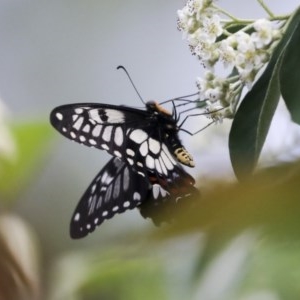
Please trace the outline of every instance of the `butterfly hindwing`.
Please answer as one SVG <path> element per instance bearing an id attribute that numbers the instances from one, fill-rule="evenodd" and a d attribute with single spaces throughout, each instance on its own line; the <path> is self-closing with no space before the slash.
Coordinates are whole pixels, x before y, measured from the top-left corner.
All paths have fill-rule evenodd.
<path id="1" fill-rule="evenodd" d="M 104 220 L 112 218 L 117 213 L 121 213 L 128 209 L 132 209 L 140 205 L 145 199 L 148 193 L 149 187 L 149 183 L 147 179 L 131 169 L 129 165 L 118 158 L 112 158 L 98 174 L 92 182 L 82 197 L 77 206 L 71 220 L 70 229 L 70 234 L 72 238 L 80 238 L 95 230 Z"/>
<path id="2" fill-rule="evenodd" d="M 151 218 L 154 223 L 158 225 L 162 222 L 172 220 L 176 211 L 184 204 L 185 206 L 190 205 L 195 195 L 198 195 L 198 190 L 193 187 L 194 180 L 179 164 L 172 173 L 172 179 L 168 180 L 156 177 L 152 173 L 147 173 L 147 176 L 143 176 L 133 170 L 127 162 L 124 162 L 118 158 L 112 158 L 96 176 L 82 197 L 77 206 L 71 220 L 70 229 L 70 234 L 72 238 L 82 238 L 91 232 L 105 220 L 112 218 L 116 213 L 120 213 L 139 206 L 141 215 L 145 218 Z"/>
<path id="3" fill-rule="evenodd" d="M 170 222 L 176 218 L 176 214 L 182 210 L 182 208 L 188 208 L 192 206 L 199 193 L 198 189 L 194 187 L 195 182 L 194 178 L 187 173 L 180 165 L 177 165 L 171 174 L 170 178 L 164 179 L 150 175 L 149 178 L 151 185 L 151 189 L 146 199 L 139 206 L 141 215 L 145 218 L 151 218 L 155 225 L 159 225 L 163 222 Z"/>

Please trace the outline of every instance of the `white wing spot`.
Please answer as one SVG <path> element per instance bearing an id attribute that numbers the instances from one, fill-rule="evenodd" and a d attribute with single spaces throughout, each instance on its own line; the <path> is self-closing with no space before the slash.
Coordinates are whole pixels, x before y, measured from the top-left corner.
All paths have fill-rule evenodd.
<path id="1" fill-rule="evenodd" d="M 102 126 L 98 124 L 98 125 L 95 126 L 92 132 L 92 135 L 96 137 L 98 137 L 99 136 L 101 132 Z"/>
<path id="2" fill-rule="evenodd" d="M 167 175 L 168 175 L 168 172 L 166 167 L 161 157 L 159 157 L 159 161 L 164 174 Z"/>
<path id="3" fill-rule="evenodd" d="M 75 133 L 71 131 L 70 134 L 70 135 L 74 140 L 76 138 L 76 134 Z"/>
<path id="4" fill-rule="evenodd" d="M 134 192 L 133 197 L 134 200 L 136 201 L 140 201 L 141 200 L 141 196 L 140 193 L 136 192 Z"/>
<path id="5" fill-rule="evenodd" d="M 97 210 L 102 204 L 102 202 L 103 198 L 104 197 L 100 196 L 97 203 L 96 208 Z"/>
<path id="6" fill-rule="evenodd" d="M 81 108 L 76 108 L 75 111 L 76 114 L 82 114 L 83 113 L 83 109 Z"/>
<path id="7" fill-rule="evenodd" d="M 152 189 L 153 197 L 156 199 L 158 199 L 160 194 L 163 198 L 165 198 L 166 195 L 169 195 L 169 193 L 159 185 L 158 184 L 154 184 Z M 164 202 L 167 199 L 163 199 Z"/>
<path id="8" fill-rule="evenodd" d="M 160 163 L 158 159 L 155 159 L 155 167 L 158 173 L 161 174 L 163 173 Z"/>
<path id="9" fill-rule="evenodd" d="M 103 211 L 102 213 L 102 217 L 106 217 L 108 215 L 108 211 Z"/>
<path id="10" fill-rule="evenodd" d="M 121 185 L 120 181 L 121 183 L 121 176 L 119 175 L 115 181 L 114 185 L 113 196 L 114 199 L 118 199 L 117 198 L 120 194 Z"/>
<path id="11" fill-rule="evenodd" d="M 138 144 L 140 144 L 145 141 L 148 137 L 148 134 L 144 131 L 140 129 L 136 129 L 134 130 L 130 133 L 129 138 L 133 141 Z"/>
<path id="12" fill-rule="evenodd" d="M 119 151 L 115 150 L 114 153 L 114 155 L 120 158 L 122 157 L 122 155 Z"/>
<path id="13" fill-rule="evenodd" d="M 116 212 L 117 210 L 118 212 L 119 207 L 118 206 L 114 206 L 112 209 L 112 211 Z"/>
<path id="14" fill-rule="evenodd" d="M 148 145 L 147 141 L 144 141 L 141 145 L 139 149 L 139 150 L 141 154 L 141 155 L 145 157 L 148 153 Z"/>
<path id="15" fill-rule="evenodd" d="M 178 164 L 177 163 L 174 159 L 172 155 L 169 151 L 166 145 L 164 144 L 162 144 L 162 148 L 165 153 L 170 160 L 173 164 L 174 165 Z"/>
<path id="16" fill-rule="evenodd" d="M 89 139 L 89 143 L 92 145 L 96 145 L 98 143 L 93 139 Z"/>
<path id="17" fill-rule="evenodd" d="M 102 139 L 107 142 L 109 142 L 111 138 L 112 130 L 112 126 L 105 126 L 104 131 L 103 129 Z"/>
<path id="18" fill-rule="evenodd" d="M 105 196 L 104 201 L 106 203 L 108 203 L 111 198 L 112 191 L 113 185 L 109 185 L 111 186 L 108 186 Z"/>
<path id="19" fill-rule="evenodd" d="M 83 123 L 84 119 L 83 117 L 80 117 L 73 126 L 76 130 L 79 130 L 81 127 Z"/>
<path id="20" fill-rule="evenodd" d="M 143 168 L 143 164 L 139 161 L 138 160 L 137 165 L 142 168 Z"/>
<path id="21" fill-rule="evenodd" d="M 88 124 L 86 124 L 82 130 L 83 130 L 83 132 L 89 133 L 90 131 L 90 125 Z"/>
<path id="22" fill-rule="evenodd" d="M 160 189 L 160 190 L 162 197 L 165 197 L 166 195 L 170 195 L 169 194 L 165 189 L 161 188 Z"/>
<path id="23" fill-rule="evenodd" d="M 101 144 L 101 148 L 105 150 L 109 150 L 109 147 L 105 144 Z"/>
<path id="24" fill-rule="evenodd" d="M 145 177 L 145 174 L 143 172 L 139 171 L 138 170 L 138 174 L 142 175 L 141 176 Z"/>
<path id="25" fill-rule="evenodd" d="M 173 169 L 173 165 L 167 156 L 164 152 L 161 152 L 161 157 L 164 163 L 168 170 L 172 170 Z"/>
<path id="26" fill-rule="evenodd" d="M 160 186 L 158 184 L 154 184 L 152 190 L 153 195 L 154 199 L 157 199 L 159 195 L 160 190 Z"/>
<path id="27" fill-rule="evenodd" d="M 73 122 L 75 122 L 78 118 L 79 116 L 76 114 L 75 113 L 72 117 Z"/>
<path id="28" fill-rule="evenodd" d="M 108 118 L 108 122 L 119 123 L 123 123 L 124 121 L 124 114 L 121 112 L 117 110 L 111 109 L 106 109 L 105 111 Z"/>
<path id="29" fill-rule="evenodd" d="M 122 131 L 121 127 L 117 127 L 115 131 L 114 139 L 115 143 L 117 146 L 121 146 L 123 143 L 123 138 L 124 140 L 123 133 L 123 129 Z"/>
<path id="30" fill-rule="evenodd" d="M 80 217 L 80 213 L 76 213 L 76 215 L 74 217 L 74 221 L 79 221 Z"/>
<path id="31" fill-rule="evenodd" d="M 130 202 L 129 201 L 125 201 L 123 204 L 123 208 L 124 206 L 125 208 L 130 206 Z"/>
<path id="32" fill-rule="evenodd" d="M 81 142 L 85 142 L 86 140 L 86 138 L 85 137 L 81 135 L 79 138 L 79 139 Z"/>
<path id="33" fill-rule="evenodd" d="M 129 185 L 129 179 L 130 181 L 129 174 L 129 170 L 127 167 L 124 169 L 123 176 L 123 190 L 126 191 L 128 189 Z"/>
<path id="34" fill-rule="evenodd" d="M 160 152 L 161 148 L 160 149 L 160 144 L 157 140 L 150 138 L 149 141 L 149 147 L 150 151 L 154 154 L 158 154 Z"/>
<path id="35" fill-rule="evenodd" d="M 87 229 L 91 229 L 91 225 L 89 224 L 87 224 L 86 227 Z"/>
<path id="36" fill-rule="evenodd" d="M 94 224 L 98 224 L 99 219 L 97 217 L 94 221 Z"/>
<path id="37" fill-rule="evenodd" d="M 135 155 L 135 152 L 131 149 L 130 148 L 126 149 L 127 156 L 128 155 L 132 157 Z"/>
<path id="38" fill-rule="evenodd" d="M 148 168 L 153 170 L 155 166 L 154 161 L 154 159 L 149 155 L 147 155 L 146 160 L 146 165 Z"/>
<path id="39" fill-rule="evenodd" d="M 129 158 L 127 158 L 128 163 L 131 165 L 135 164 L 134 163 L 133 159 Z"/>
<path id="40" fill-rule="evenodd" d="M 107 173 L 109 172 L 104 172 L 102 176 L 101 181 L 103 183 L 107 182 L 110 177 L 111 176 Z"/>
<path id="41" fill-rule="evenodd" d="M 98 185 L 94 184 L 91 189 L 91 192 L 93 195 L 96 189 L 96 186 Z"/>
<path id="42" fill-rule="evenodd" d="M 64 127 L 62 127 L 62 130 L 63 132 L 67 132 L 67 129 Z"/>
<path id="43" fill-rule="evenodd" d="M 91 119 L 99 123 L 103 123 L 103 122 L 100 117 L 98 109 L 91 109 L 90 111 L 89 109 L 89 113 L 88 111 L 89 115 L 90 119 Z"/>
<path id="44" fill-rule="evenodd" d="M 56 114 L 56 118 L 61 121 L 63 120 L 63 115 L 62 114 L 57 112 Z"/>

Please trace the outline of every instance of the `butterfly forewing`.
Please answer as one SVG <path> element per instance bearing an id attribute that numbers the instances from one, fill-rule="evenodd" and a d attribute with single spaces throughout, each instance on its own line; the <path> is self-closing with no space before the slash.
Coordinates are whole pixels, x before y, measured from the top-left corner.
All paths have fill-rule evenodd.
<path id="1" fill-rule="evenodd" d="M 135 170 L 141 174 L 145 174 L 145 169 L 156 172 L 157 176 L 169 177 L 177 162 L 174 156 L 170 151 L 169 147 L 164 140 L 164 133 L 157 123 L 155 118 L 147 111 L 131 108 L 119 106 L 118 108 L 112 105 L 85 103 L 87 104 L 77 104 L 65 105 L 55 108 L 52 112 L 50 118 L 52 125 L 67 138 L 91 147 L 95 147 L 106 151 L 112 155 L 126 160 Z"/>
<path id="2" fill-rule="evenodd" d="M 131 169 L 129 165 L 118 158 L 112 158 L 98 174 L 92 182 L 82 197 L 77 206 L 71 220 L 70 231 L 71 238 L 80 238 L 95 230 L 104 220 L 112 218 L 117 213 L 121 213 L 128 209 L 132 209 L 140 205 L 142 201 L 144 201 L 149 191 L 149 181 L 139 174 Z"/>
<path id="3" fill-rule="evenodd" d="M 64 105 L 56 108 L 51 112 L 50 120 L 53 126 L 66 137 L 79 143 L 81 143 L 91 147 L 95 147 L 103 150 L 107 150 L 110 154 L 117 156 L 114 152 L 118 150 L 124 152 L 126 141 L 125 137 L 129 128 L 136 127 L 136 123 L 138 123 L 145 118 L 144 111 L 141 110 L 129 109 L 125 107 L 118 109 L 114 106 L 102 104 L 85 103 L 81 104 L 76 104 Z M 138 115 L 135 111 L 139 111 Z"/>

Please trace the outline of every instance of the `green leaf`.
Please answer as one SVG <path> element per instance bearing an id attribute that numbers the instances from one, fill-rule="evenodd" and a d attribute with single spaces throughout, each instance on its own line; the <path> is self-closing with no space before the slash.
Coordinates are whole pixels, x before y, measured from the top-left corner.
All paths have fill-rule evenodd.
<path id="1" fill-rule="evenodd" d="M 295 29 L 299 22 L 300 10 L 297 10 L 293 16 L 284 35 L 275 50 L 264 72 L 244 98 L 237 112 L 233 121 L 229 137 L 229 147 L 231 160 L 234 171 L 238 179 L 241 180 L 252 173 L 256 165 L 267 135 L 269 130 L 270 125 L 280 97 L 279 74 L 281 67 L 284 53 L 290 41 Z"/>
<path id="2" fill-rule="evenodd" d="M 300 64 L 300 20 L 298 19 L 298 23 L 292 36 L 289 44 L 284 54 L 283 59 L 282 66 L 280 72 L 280 84 L 282 96 L 291 115 L 294 122 L 300 124 L 300 76 L 299 78 Z"/>
<path id="3" fill-rule="evenodd" d="M 280 97 L 278 74 L 279 67 L 281 63 L 280 56 L 274 65 L 270 66 L 256 83 L 253 87 L 251 91 L 247 93 L 237 112 L 233 121 L 229 137 L 229 146 L 231 161 L 236 177 L 241 180 L 246 176 L 251 174 L 256 164 L 267 135 L 272 119 Z"/>
<path id="4" fill-rule="evenodd" d="M 9 201 L 15 200 L 18 194 L 30 180 L 34 174 L 33 174 L 41 159 L 44 155 L 53 133 L 53 131 L 48 123 L 42 122 L 28 122 L 24 123 L 12 124 L 12 132 L 15 139 L 17 151 L 17 156 L 15 161 L 0 160 L 0 174 L 1 178 L 0 183 L 0 201 L 11 202 Z"/>

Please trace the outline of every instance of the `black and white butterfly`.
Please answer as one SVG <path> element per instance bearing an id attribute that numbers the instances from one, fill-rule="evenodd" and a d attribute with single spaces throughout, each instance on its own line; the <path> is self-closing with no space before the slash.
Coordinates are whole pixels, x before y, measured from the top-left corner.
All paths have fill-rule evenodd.
<path id="1" fill-rule="evenodd" d="M 177 124 L 179 119 L 156 102 L 150 100 L 146 105 L 146 110 L 142 110 L 123 106 L 118 106 L 106 104 L 84 103 L 64 105 L 56 108 L 51 112 L 50 119 L 52 125 L 64 136 L 79 143 L 104 150 L 114 156 L 100 172 L 92 182 L 82 197 L 72 217 L 70 228 L 71 238 L 81 238 L 91 232 L 105 220 L 111 218 L 117 213 L 121 213 L 128 209 L 139 207 L 141 214 L 145 217 L 149 217 L 157 224 L 172 218 L 172 212 L 199 192 L 194 186 L 195 181 L 183 168 L 181 164 L 193 167 L 194 163 L 193 159 L 180 142 L 178 135 L 179 128 Z"/>

